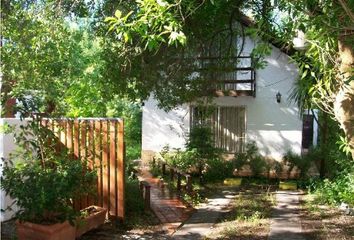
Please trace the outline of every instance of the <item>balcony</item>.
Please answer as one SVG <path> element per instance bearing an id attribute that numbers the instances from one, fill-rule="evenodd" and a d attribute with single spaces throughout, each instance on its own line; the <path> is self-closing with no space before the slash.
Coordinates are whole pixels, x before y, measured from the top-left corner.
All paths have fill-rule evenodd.
<path id="1" fill-rule="evenodd" d="M 231 96 L 235 97 L 240 96 L 251 96 L 256 97 L 256 75 L 254 65 L 254 59 L 249 56 L 242 56 L 238 57 L 221 58 L 217 57 L 200 57 L 199 59 L 200 67 L 198 71 L 200 75 L 208 79 L 211 84 L 208 88 L 208 93 L 212 93 L 219 97 L 226 96 Z"/>

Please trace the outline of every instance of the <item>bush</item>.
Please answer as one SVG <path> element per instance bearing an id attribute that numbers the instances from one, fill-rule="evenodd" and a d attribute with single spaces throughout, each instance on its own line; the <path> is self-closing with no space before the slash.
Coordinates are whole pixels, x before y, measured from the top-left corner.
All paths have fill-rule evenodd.
<path id="1" fill-rule="evenodd" d="M 254 175 L 258 177 L 263 172 L 267 169 L 267 164 L 263 157 L 259 155 L 256 155 L 252 157 L 249 162 L 250 167 Z"/>
<path id="2" fill-rule="evenodd" d="M 193 169 L 197 168 L 198 162 L 199 164 L 198 157 L 199 157 L 198 153 L 196 149 L 187 150 L 185 151 L 180 151 L 178 148 L 176 152 L 171 152 L 165 155 L 165 159 L 169 165 L 175 167 L 180 170 L 187 172 L 189 172 Z"/>
<path id="3" fill-rule="evenodd" d="M 72 224 L 79 212 L 74 210 L 72 206 L 72 201 L 93 192 L 95 188 L 96 180 L 96 171 L 88 168 L 87 163 L 76 159 L 72 159 L 65 151 L 57 153 L 56 148 L 57 139 L 51 131 L 40 126 L 39 122 L 34 120 L 25 127 L 21 126 L 22 131 L 16 136 L 16 140 L 22 150 L 12 156 L 12 160 L 17 160 L 21 162 L 14 164 L 11 160 L 5 163 L 1 180 L 1 189 L 5 191 L 12 199 L 16 199 L 15 203 L 21 210 L 16 213 L 15 217 L 22 221 L 50 224 L 69 220 Z"/>
<path id="4" fill-rule="evenodd" d="M 207 167 L 204 174 L 204 179 L 209 182 L 213 182 L 223 180 L 226 178 L 233 177 L 234 165 L 232 161 L 227 161 L 217 158 L 213 159 L 211 159 L 207 161 Z"/>
<path id="5" fill-rule="evenodd" d="M 354 172 L 353 170 L 350 172 L 344 173 L 331 180 L 327 179 L 318 182 L 313 192 L 316 196 L 316 200 L 321 203 L 332 204 L 338 204 L 344 202 L 353 206 L 354 206 Z"/>
<path id="6" fill-rule="evenodd" d="M 267 169 L 267 163 L 263 157 L 258 153 L 258 148 L 255 142 L 251 141 L 252 142 L 247 143 L 245 148 L 245 152 L 240 153 L 236 153 L 233 162 L 234 160 L 234 167 L 239 170 L 246 164 L 249 164 L 252 171 L 255 176 L 259 176 L 263 171 Z"/>
<path id="7" fill-rule="evenodd" d="M 292 168 L 296 167 L 299 169 L 301 178 L 305 178 L 307 175 L 309 169 L 313 160 L 313 156 L 311 154 L 303 156 L 301 156 L 292 152 L 293 151 L 288 150 L 284 156 L 283 159 L 286 164 L 289 164 L 290 168 L 289 167 L 288 173 L 290 176 L 290 172 L 294 169 Z"/>

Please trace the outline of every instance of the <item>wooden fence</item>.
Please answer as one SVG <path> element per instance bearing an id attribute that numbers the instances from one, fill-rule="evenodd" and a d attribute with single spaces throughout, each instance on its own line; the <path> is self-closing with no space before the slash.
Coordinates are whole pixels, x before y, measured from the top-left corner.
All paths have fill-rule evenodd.
<path id="1" fill-rule="evenodd" d="M 119 220 L 124 221 L 124 198 L 125 194 L 124 185 L 124 157 L 125 153 L 124 148 L 124 124 L 122 120 L 117 118 L 83 118 L 75 119 L 65 118 L 49 119 L 43 118 L 41 124 L 52 131 L 58 138 L 61 144 L 58 145 L 59 150 L 64 147 L 68 149 L 71 154 L 77 159 L 87 159 L 92 168 L 94 166 L 97 170 L 97 194 L 95 198 L 86 197 L 74 200 L 74 207 L 77 209 L 82 209 L 93 204 L 103 207 L 108 209 L 110 216 L 117 217 Z"/>

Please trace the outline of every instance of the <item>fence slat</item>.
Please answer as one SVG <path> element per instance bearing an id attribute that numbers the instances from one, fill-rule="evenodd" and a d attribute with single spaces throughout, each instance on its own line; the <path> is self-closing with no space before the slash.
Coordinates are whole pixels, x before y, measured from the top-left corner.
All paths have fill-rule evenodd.
<path id="1" fill-rule="evenodd" d="M 117 202 L 116 198 L 118 197 L 116 196 L 117 190 L 117 173 L 116 168 L 117 170 L 116 158 L 117 160 L 116 151 L 116 125 L 116 121 L 110 121 L 109 135 L 110 141 L 110 152 L 109 154 L 110 158 L 109 162 L 110 168 L 109 167 L 110 175 L 110 180 L 109 178 L 110 186 L 110 206 L 112 206 L 110 209 L 110 214 L 116 216 L 117 214 L 116 202 Z"/>
<path id="2" fill-rule="evenodd" d="M 103 149 L 102 154 L 102 164 L 103 172 L 102 170 L 103 176 L 102 174 L 103 192 L 103 207 L 108 209 L 108 212 L 110 212 L 109 203 L 108 205 L 109 199 L 109 178 L 110 180 L 109 173 L 109 168 L 108 170 L 109 164 L 108 160 L 109 150 L 109 144 L 108 121 L 104 120 L 106 121 L 102 121 L 102 129 L 103 135 L 102 145 Z"/>
<path id="3" fill-rule="evenodd" d="M 125 181 L 124 176 L 125 178 L 124 169 L 125 169 L 124 162 L 125 158 L 124 153 L 125 155 L 124 134 L 124 122 L 119 120 L 118 125 L 118 134 L 117 139 L 118 143 L 117 164 L 118 176 L 117 174 L 118 190 L 118 196 L 116 205 L 118 206 L 118 213 L 117 217 L 122 221 L 124 221 L 125 217 L 124 205 L 125 193 L 124 185 Z"/>
<path id="4" fill-rule="evenodd" d="M 102 170 L 102 123 L 101 121 L 97 121 L 96 123 L 95 121 L 95 165 L 97 169 L 97 204 L 102 207 L 103 207 L 103 200 L 102 181 L 102 175 L 103 177 Z"/>
<path id="5" fill-rule="evenodd" d="M 87 138 L 86 140 L 87 132 L 87 124 L 85 120 L 84 120 L 80 122 L 80 150 L 79 148 L 80 156 L 80 160 L 86 163 L 85 165 L 86 167 L 87 161 L 87 150 L 86 146 Z M 82 196 L 80 203 L 81 207 L 81 209 L 88 207 L 88 205 L 87 196 Z M 86 170 L 85 168 L 84 171 Z"/>
<path id="6" fill-rule="evenodd" d="M 58 119 L 41 119 L 41 125 L 52 131 L 58 138 L 56 147 L 59 152 L 66 147 L 71 156 L 78 161 L 87 161 L 89 170 L 95 168 L 97 171 L 97 199 L 89 197 L 83 197 L 80 199 L 74 199 L 74 203 L 73 207 L 77 210 L 81 209 L 93 204 L 107 208 L 110 215 L 118 218 L 119 220 L 124 221 L 125 214 L 124 211 L 124 186 L 125 182 L 124 175 L 125 146 L 124 141 L 124 122 L 120 119 L 69 119 L 62 118 Z"/>
<path id="7" fill-rule="evenodd" d="M 80 160 L 79 142 L 80 121 L 76 119 L 75 118 L 73 125 L 73 148 L 74 158 Z M 75 198 L 77 199 L 74 199 L 74 208 L 77 210 L 82 209 L 81 206 L 81 201 L 79 198 Z"/>
<path id="8" fill-rule="evenodd" d="M 88 131 L 87 149 L 88 159 L 89 163 L 88 164 L 89 169 L 91 170 L 94 168 L 95 158 L 95 144 L 94 139 L 95 123 L 93 120 L 89 120 Z M 94 205 L 95 202 L 93 197 L 89 195 L 88 200 L 88 205 Z"/>

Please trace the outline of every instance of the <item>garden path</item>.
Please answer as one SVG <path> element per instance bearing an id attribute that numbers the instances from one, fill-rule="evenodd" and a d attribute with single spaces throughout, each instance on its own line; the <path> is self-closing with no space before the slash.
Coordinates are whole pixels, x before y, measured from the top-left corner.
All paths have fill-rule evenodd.
<path id="1" fill-rule="evenodd" d="M 276 198 L 277 204 L 273 211 L 271 222 L 269 237 L 269 240 L 304 240 L 305 238 L 302 232 L 301 226 L 300 211 L 300 207 L 299 196 L 301 193 L 297 191 L 276 191 Z"/>
<path id="2" fill-rule="evenodd" d="M 150 193 L 151 195 L 151 200 L 150 207 L 162 224 L 163 228 L 170 234 L 174 233 L 179 226 L 189 218 L 194 208 L 186 207 L 178 196 L 167 189 L 167 188 L 160 184 L 160 182 L 158 178 L 153 177 L 146 167 L 142 167 L 139 172 L 139 178 L 149 183 L 151 187 Z"/>
<path id="3" fill-rule="evenodd" d="M 201 239 L 212 231 L 214 225 L 222 216 L 222 214 L 228 211 L 228 206 L 237 193 L 233 191 L 227 190 L 217 194 L 208 200 L 208 202 L 203 204 L 199 205 L 197 210 L 173 235 L 173 239 L 180 240 L 197 240 Z"/>

